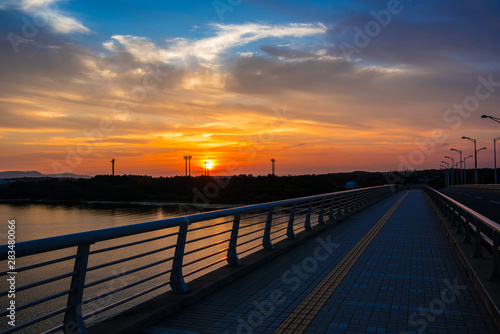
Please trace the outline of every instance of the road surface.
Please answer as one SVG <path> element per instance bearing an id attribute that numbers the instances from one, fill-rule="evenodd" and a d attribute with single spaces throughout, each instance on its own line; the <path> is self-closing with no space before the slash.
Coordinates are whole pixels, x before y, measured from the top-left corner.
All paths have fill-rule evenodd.
<path id="1" fill-rule="evenodd" d="M 457 190 L 446 189 L 441 191 L 442 193 L 456 200 L 474 210 L 479 213 L 500 224 L 500 193 L 495 193 L 461 189 Z"/>

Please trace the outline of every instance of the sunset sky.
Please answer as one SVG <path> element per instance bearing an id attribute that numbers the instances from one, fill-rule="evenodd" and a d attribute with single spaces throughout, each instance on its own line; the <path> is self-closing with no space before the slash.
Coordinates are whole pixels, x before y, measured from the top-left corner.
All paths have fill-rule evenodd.
<path id="1" fill-rule="evenodd" d="M 213 174 L 267 174 L 271 172 L 271 158 L 276 159 L 276 174 L 315 174 L 358 170 L 373 171 L 438 168 L 445 155 L 460 159 L 450 148 L 462 149 L 464 156 L 473 154 L 473 144 L 460 137 L 477 138 L 478 148 L 486 146 L 478 155 L 478 167 L 493 167 L 493 138 L 500 136 L 500 124 L 479 117 L 484 114 L 500 117 L 500 1 L 368 0 L 339 1 L 255 0 L 194 0 L 190 1 L 0 0 L 0 171 L 35 170 L 48 174 L 67 172 L 88 175 L 111 173 L 111 159 L 116 159 L 116 173 L 161 176 L 183 175 L 185 155 L 192 155 L 192 175 L 201 175 L 205 159 L 214 161 Z M 472 158 L 466 166 L 474 167 Z"/>

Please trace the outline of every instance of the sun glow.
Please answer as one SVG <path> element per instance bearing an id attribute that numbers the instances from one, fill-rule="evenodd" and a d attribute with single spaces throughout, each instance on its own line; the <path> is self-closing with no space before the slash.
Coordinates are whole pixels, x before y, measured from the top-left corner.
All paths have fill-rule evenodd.
<path id="1" fill-rule="evenodd" d="M 204 162 L 204 166 L 208 169 L 210 170 L 211 169 L 214 167 L 214 164 L 212 160 L 207 160 L 205 161 Z"/>
<path id="2" fill-rule="evenodd" d="M 204 169 L 204 175 L 207 176 L 210 174 L 210 170 L 214 165 L 214 163 L 210 160 L 205 160 L 203 161 Z"/>

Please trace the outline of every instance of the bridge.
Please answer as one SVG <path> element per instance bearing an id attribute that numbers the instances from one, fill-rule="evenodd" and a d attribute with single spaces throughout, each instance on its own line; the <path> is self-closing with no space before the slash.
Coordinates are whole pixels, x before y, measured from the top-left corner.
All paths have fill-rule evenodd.
<path id="1" fill-rule="evenodd" d="M 1 326 L 3 333 L 20 332 L 113 333 L 355 333 L 499 333 L 500 319 L 498 308 L 500 297 L 500 262 L 499 257 L 500 225 L 448 196 L 429 188 L 396 190 L 390 186 L 360 189 L 216 211 L 165 220 L 20 243 L 16 244 L 16 257 L 26 262 L 16 270 L 17 292 L 26 294 L 25 303 L 16 307 L 16 327 Z M 0 247 L 0 259 L 8 259 L 8 249 L 6 245 Z M 8 310 L 1 313 L 3 319 L 9 316 Z M 0 274 L 9 277 L 9 271 Z"/>

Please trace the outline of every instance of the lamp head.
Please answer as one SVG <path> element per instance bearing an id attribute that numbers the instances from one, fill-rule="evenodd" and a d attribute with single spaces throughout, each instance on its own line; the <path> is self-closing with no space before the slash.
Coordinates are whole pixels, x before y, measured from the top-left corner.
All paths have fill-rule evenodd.
<path id="1" fill-rule="evenodd" d="M 463 136 L 462 139 L 466 139 L 474 143 L 476 143 L 476 139 L 471 138 L 469 137 Z"/>
<path id="2" fill-rule="evenodd" d="M 489 116 L 485 115 L 481 115 L 481 118 L 489 118 Z"/>

